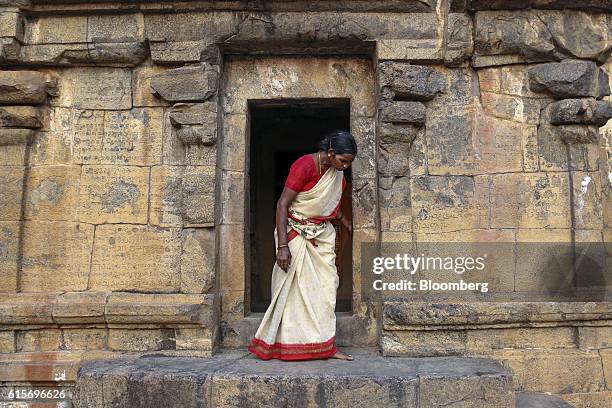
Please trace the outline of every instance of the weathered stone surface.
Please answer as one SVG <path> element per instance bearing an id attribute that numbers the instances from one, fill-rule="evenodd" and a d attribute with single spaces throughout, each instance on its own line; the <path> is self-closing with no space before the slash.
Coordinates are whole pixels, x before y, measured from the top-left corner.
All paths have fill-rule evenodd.
<path id="1" fill-rule="evenodd" d="M 444 57 L 444 63 L 448 66 L 457 66 L 471 57 L 473 50 L 473 40 L 472 36 L 473 30 L 473 25 L 472 20 L 468 15 L 461 13 L 449 13 L 448 15 L 445 52 Z"/>
<path id="2" fill-rule="evenodd" d="M 477 71 L 479 82 L 479 88 L 481 92 L 490 92 L 498 94 L 501 93 L 501 88 L 502 78 L 501 69 L 498 67 L 493 67 L 491 68 L 479 69 Z"/>
<path id="3" fill-rule="evenodd" d="M 410 191 L 410 177 L 394 177 L 387 182 L 379 184 L 380 209 L 381 213 L 381 229 L 387 231 L 412 231 L 412 213 Z"/>
<path id="4" fill-rule="evenodd" d="M 90 259 L 93 242 L 93 225 L 64 222 L 49 222 L 27 221 L 23 233 L 24 241 L 21 277 L 21 289 L 26 292 L 50 292 L 88 289 L 87 285 L 90 267 Z"/>
<path id="5" fill-rule="evenodd" d="M 46 16 L 41 18 L 35 18 L 28 22 L 26 33 L 26 44 L 51 44 L 74 43 L 87 43 L 87 16 Z"/>
<path id="6" fill-rule="evenodd" d="M 594 126 L 571 125 L 556 126 L 550 124 L 550 112 L 553 105 L 548 105 L 542 112 L 537 134 L 538 155 L 539 167 L 541 171 L 554 171 L 571 169 L 588 171 L 597 170 L 598 166 L 597 161 L 600 160 L 600 150 L 598 144 L 593 142 L 599 140 L 597 130 Z"/>
<path id="7" fill-rule="evenodd" d="M 349 351 L 357 356 L 349 368 L 345 363 L 336 360 L 303 362 L 299 373 L 281 361 L 271 361 L 262 365 L 252 356 L 245 356 L 244 352 L 227 350 L 222 354 L 209 358 L 144 357 L 137 359 L 89 363 L 80 371 L 77 383 L 77 403 L 90 402 L 95 394 L 98 401 L 116 401 L 136 408 L 150 406 L 161 401 L 169 407 L 226 406 L 252 406 L 256 404 L 266 406 L 284 406 L 301 400 L 304 406 L 330 406 L 346 408 L 351 406 L 432 407 L 447 404 L 460 398 L 464 407 L 482 407 L 491 401 L 495 407 L 506 408 L 514 407 L 513 385 L 510 373 L 499 364 L 487 359 L 449 357 L 438 359 L 383 358 L 370 350 Z M 425 388 L 419 394 L 419 377 Z M 441 393 L 439 389 L 447 389 L 447 393 Z"/>
<path id="8" fill-rule="evenodd" d="M 606 349 L 608 350 L 601 350 L 600 352 L 604 373 L 604 377 L 607 384 L 612 378 L 612 350 Z"/>
<path id="9" fill-rule="evenodd" d="M 180 288 L 182 293 L 208 293 L 213 290 L 215 282 L 215 259 L 216 255 L 215 246 L 215 229 L 211 228 L 200 228 L 196 229 L 186 229 L 181 232 L 182 238 L 181 267 L 181 283 Z"/>
<path id="10" fill-rule="evenodd" d="M 114 293 L 109 295 L 105 311 L 106 321 L 110 324 L 154 324 L 193 325 L 212 327 L 217 324 L 214 306 L 214 295 L 178 294 L 152 294 Z"/>
<path id="11" fill-rule="evenodd" d="M 34 71 L 0 71 L 0 105 L 40 104 L 44 102 L 48 94 L 55 94 L 55 81 L 43 73 Z"/>
<path id="12" fill-rule="evenodd" d="M 535 134 L 532 129 L 514 121 L 515 119 L 526 120 L 525 113 L 521 111 L 513 120 L 506 120 L 490 116 L 479 107 L 466 105 L 448 106 L 444 105 L 428 113 L 425 136 L 427 144 L 427 166 L 431 175 L 469 175 L 494 172 L 522 171 L 524 164 L 524 156 L 531 152 L 535 153 Z"/>
<path id="13" fill-rule="evenodd" d="M 46 132 L 38 132 L 30 148 L 29 163 L 34 166 L 47 165 L 72 164 L 72 149 L 73 133 L 72 129 L 59 129 Z"/>
<path id="14" fill-rule="evenodd" d="M 353 226 L 355 229 L 374 228 L 376 224 L 376 219 L 370 215 L 376 210 L 377 200 L 376 179 L 361 178 L 363 179 L 353 179 Z"/>
<path id="15" fill-rule="evenodd" d="M 108 345 L 109 349 L 117 351 L 153 351 L 175 349 L 175 340 L 174 329 L 138 329 L 134 330 L 126 329 L 110 329 L 108 336 Z"/>
<path id="16" fill-rule="evenodd" d="M 586 327 L 578 327 L 578 344 L 581 349 L 595 349 L 612 348 L 612 326 L 594 327 Z"/>
<path id="17" fill-rule="evenodd" d="M 216 102 L 209 102 L 200 104 L 176 104 L 170 113 L 169 117 L 178 138 L 185 145 L 193 145 L 200 144 L 206 146 L 211 146 L 216 143 L 217 135 L 217 106 Z"/>
<path id="18" fill-rule="evenodd" d="M 198 137 L 198 144 L 184 144 L 178 136 L 177 129 L 172 126 L 168 117 L 164 119 L 165 125 L 163 135 L 163 144 L 162 161 L 164 165 L 215 166 L 217 162 L 217 148 L 216 143 L 211 145 L 203 145 Z M 242 147 L 243 151 L 245 147 L 243 143 Z M 189 129 L 190 125 L 185 128 Z M 169 116 L 168 112 L 166 115 Z"/>
<path id="19" fill-rule="evenodd" d="M 222 300 L 222 305 L 224 314 L 223 318 L 228 319 L 232 314 L 236 314 L 244 310 L 244 305 L 246 282 L 240 275 L 235 273 L 236 270 L 244 270 L 246 261 L 244 252 L 244 239 L 239 235 L 243 227 L 239 224 L 223 224 L 216 227 L 219 235 L 219 242 L 225 244 L 219 246 L 218 256 L 220 260 L 219 274 L 220 280 L 220 287 L 224 296 Z"/>
<path id="20" fill-rule="evenodd" d="M 14 64 L 18 63 L 20 53 L 21 43 L 13 38 L 0 38 L 0 64 Z"/>
<path id="21" fill-rule="evenodd" d="M 22 8 L 26 8 L 31 6 L 31 1 L 29 0 L 0 0 L 0 6 L 6 6 Z"/>
<path id="22" fill-rule="evenodd" d="M 414 141 L 417 136 L 419 132 L 419 126 L 400 124 L 390 124 L 380 123 L 379 134 L 380 142 L 388 144 L 397 143 L 410 143 Z"/>
<path id="23" fill-rule="evenodd" d="M 39 330 L 17 331 L 15 336 L 16 342 L 16 348 L 17 352 L 30 352 L 53 351 L 60 349 L 61 341 L 61 333 L 59 329 L 49 329 L 47 330 Z"/>
<path id="24" fill-rule="evenodd" d="M 376 111 L 374 71 L 370 60 L 336 57 L 303 59 L 294 57 L 284 58 L 258 58 L 254 61 L 241 59 L 227 61 L 224 67 L 226 80 L 223 101 L 223 109 L 224 113 L 248 114 L 248 99 L 311 98 L 351 98 L 351 116 L 375 117 Z M 277 68 L 283 66 L 282 70 Z"/>
<path id="25" fill-rule="evenodd" d="M 500 67 L 499 70 L 501 74 L 501 93 L 503 94 L 523 97 L 543 99 L 542 103 L 551 98 L 548 95 L 537 92 L 531 91 L 529 85 L 529 75 L 528 71 L 531 66 L 523 64 L 513 65 Z"/>
<path id="26" fill-rule="evenodd" d="M 493 357 L 512 369 L 515 374 L 515 380 L 524 391 L 543 392 L 549 392 L 555 394 L 582 393 L 603 391 L 605 386 L 602 368 L 601 359 L 597 353 L 565 349 L 567 350 L 507 350 L 494 353 Z"/>
<path id="27" fill-rule="evenodd" d="M 477 354 L 486 353 L 491 350 L 512 349 L 540 348 L 553 349 L 569 349 L 576 348 L 576 328 L 568 327 L 546 327 L 538 328 L 535 327 L 531 328 L 510 328 L 498 329 L 466 330 L 466 348 L 470 354 Z"/>
<path id="28" fill-rule="evenodd" d="M 175 329 L 176 345 L 176 350 L 212 350 L 214 347 L 214 338 L 212 334 L 215 330 L 212 328 L 179 328 Z"/>
<path id="29" fill-rule="evenodd" d="M 152 168 L 151 179 L 151 221 L 154 225 L 167 226 L 212 226 L 214 222 L 215 192 L 215 168 L 210 166 L 156 166 Z"/>
<path id="30" fill-rule="evenodd" d="M 11 37 L 23 42 L 24 34 L 24 24 L 25 20 L 22 14 L 20 13 L 10 11 L 6 12 L 4 11 L 0 11 L 0 37 Z"/>
<path id="31" fill-rule="evenodd" d="M 154 92 L 168 102 L 196 102 L 208 99 L 217 92 L 218 82 L 218 73 L 217 68 L 205 63 L 197 66 L 187 66 L 166 71 L 151 78 L 151 86 Z"/>
<path id="32" fill-rule="evenodd" d="M 203 166 L 197 166 L 199 167 L 187 168 L 183 176 L 183 199 L 184 219 L 187 226 L 210 226 L 214 221 L 215 179 L 215 170 L 211 168 Z"/>
<path id="33" fill-rule="evenodd" d="M 525 98 L 508 95 L 502 95 L 486 92 L 482 92 L 481 97 L 482 107 L 487 114 L 494 117 L 525 123 L 536 125 L 540 123 L 540 112 L 542 108 L 542 104 L 548 100 L 529 98 Z"/>
<path id="34" fill-rule="evenodd" d="M 17 276 L 19 268 L 19 246 L 20 224 L 19 220 L 14 222 L 0 222 L 0 292 L 16 292 L 17 288 Z"/>
<path id="35" fill-rule="evenodd" d="M 177 46 L 176 54 L 182 54 L 189 58 L 210 57 L 212 44 L 222 44 L 235 47 L 241 50 L 259 51 L 263 48 L 277 53 L 292 54 L 309 52 L 313 50 L 330 54 L 347 53 L 347 49 L 353 52 L 363 51 L 366 44 L 360 43 L 375 38 L 379 40 L 379 55 L 380 60 L 389 59 L 428 60 L 441 59 L 439 33 L 436 29 L 437 19 L 436 13 L 411 13 L 409 22 L 402 13 L 381 13 L 377 12 L 365 13 L 341 11 L 323 11 L 327 3 L 319 3 L 301 17 L 301 24 L 295 24 L 295 13 L 290 11 L 268 12 L 264 19 L 255 14 L 230 12 L 198 13 L 154 14 L 145 16 L 146 36 L 154 43 L 167 43 Z M 199 53 L 195 56 L 187 51 L 195 44 Z M 207 47 L 200 48 L 201 43 Z"/>
<path id="36" fill-rule="evenodd" d="M 206 59 L 202 59 L 204 51 L 207 49 L 208 44 L 203 41 L 179 41 L 173 42 L 159 41 L 152 41 L 149 43 L 150 47 L 151 59 L 154 64 L 169 64 L 176 65 L 186 63 L 198 63 L 202 61 L 213 62 Z"/>
<path id="37" fill-rule="evenodd" d="M 393 176 L 408 176 L 410 169 L 409 158 L 411 146 L 409 143 L 395 143 L 391 144 L 381 144 L 379 148 L 378 170 L 379 174 L 386 177 Z"/>
<path id="38" fill-rule="evenodd" d="M 421 376 L 419 388 L 419 407 L 437 407 L 454 404 L 458 399 L 465 407 L 479 407 L 489 405 L 511 408 L 515 406 L 515 397 L 513 387 L 513 381 L 511 375 L 500 376 L 492 375 L 487 376 L 457 379 L 458 378 L 446 378 L 439 374 L 430 376 Z"/>
<path id="39" fill-rule="evenodd" d="M 4 147 L 9 146 L 21 145 L 23 146 L 30 145 L 34 139 L 34 131 L 27 129 L 6 129 L 0 128 L 0 146 Z M 13 164 L 5 161 L 5 165 L 13 165 Z"/>
<path id="40" fill-rule="evenodd" d="M 554 173 L 539 173 L 515 174 L 509 173 L 492 175 L 491 194 L 491 227 L 499 228 L 569 228 L 570 219 L 569 208 L 569 183 L 566 175 Z"/>
<path id="41" fill-rule="evenodd" d="M 89 328 L 87 329 L 63 329 L 62 331 L 63 347 L 67 350 L 102 350 L 106 349 L 107 337 L 106 329 Z"/>
<path id="42" fill-rule="evenodd" d="M 610 44 L 606 15 L 594 15 L 573 11 L 556 12 L 556 11 L 545 12 L 535 11 L 481 11 L 476 13 L 475 24 L 475 62 L 476 66 L 499 65 L 523 62 L 554 61 L 566 58 L 580 58 L 596 60 L 601 62 L 605 61 L 610 51 Z"/>
<path id="43" fill-rule="evenodd" d="M 411 199 L 413 210 L 413 217 L 415 232 L 440 232 L 481 227 L 483 220 L 481 212 L 489 209 L 479 207 L 480 203 L 476 202 L 477 193 L 474 178 L 467 176 L 419 176 L 411 178 Z"/>
<path id="44" fill-rule="evenodd" d="M 516 407 L 521 408 L 574 408 L 574 405 L 569 404 L 559 397 L 551 395 L 546 394 L 536 393 L 518 392 L 516 395 Z"/>
<path id="45" fill-rule="evenodd" d="M 0 185 L 2 185 L 2 190 L 0 190 L 0 221 L 12 221 L 21 219 L 21 208 L 24 184 L 24 170 L 22 167 L 6 166 L 0 166 Z"/>
<path id="46" fill-rule="evenodd" d="M 541 8 L 562 9 L 566 8 L 571 9 L 577 9 L 601 12 L 609 12 L 612 10 L 612 6 L 608 0 L 584 0 L 579 2 L 575 2 L 570 0 L 533 0 L 532 7 L 537 8 Z"/>
<path id="47" fill-rule="evenodd" d="M 51 313 L 53 300 L 54 296 L 43 293 L 15 293 L 13 294 L 5 292 L 0 300 L 0 321 L 4 325 L 27 325 L 38 324 L 45 325 L 54 324 Z"/>
<path id="48" fill-rule="evenodd" d="M 555 98 L 560 99 L 578 97 L 595 97 L 599 94 L 598 81 L 598 69 L 595 63 L 590 61 L 570 60 L 565 60 L 561 62 L 549 63 L 534 66 L 528 69 L 529 79 L 529 86 L 532 91 L 549 93 Z"/>
<path id="49" fill-rule="evenodd" d="M 28 171 L 27 192 L 25 200 L 25 218 L 42 221 L 75 221 L 78 201 L 79 182 L 81 175 L 81 166 L 69 165 L 64 165 L 60 166 L 39 166 L 33 167 Z"/>
<path id="50" fill-rule="evenodd" d="M 0 331 L 0 353 L 11 353 L 15 352 L 15 346 L 14 331 Z"/>
<path id="51" fill-rule="evenodd" d="M 37 108 L 30 106 L 7 106 L 5 107 L 0 107 L 0 127 L 17 128 L 42 128 L 42 112 Z"/>
<path id="52" fill-rule="evenodd" d="M 142 14 L 132 14 L 92 15 L 87 18 L 87 42 L 96 43 L 116 42 L 120 43 L 138 41 L 144 41 L 144 22 Z"/>
<path id="53" fill-rule="evenodd" d="M 570 0 L 518 0 L 510 1 L 488 0 L 468 0 L 471 10 L 501 10 L 522 9 L 530 7 L 544 9 L 577 9 L 582 10 L 597 11 L 601 12 L 610 11 L 611 6 L 608 0 L 584 0 L 579 2 L 575 2 Z M 460 3 L 461 1 L 456 2 Z"/>
<path id="54" fill-rule="evenodd" d="M 405 63 L 383 62 L 380 66 L 380 75 L 379 80 L 383 97 L 390 100 L 399 98 L 406 99 L 411 99 L 419 101 L 425 101 L 433 99 L 438 93 L 442 93 L 446 91 L 446 81 L 442 74 L 431 68 L 424 66 L 412 65 Z"/>
<path id="55" fill-rule="evenodd" d="M 612 404 L 612 391 L 601 391 L 603 392 L 589 393 L 579 393 L 563 394 L 559 396 L 575 407 L 596 408 L 606 408 Z"/>
<path id="56" fill-rule="evenodd" d="M 582 144 L 597 143 L 599 139 L 599 135 L 597 127 L 591 126 L 569 125 L 561 125 L 553 128 L 553 132 L 564 142 L 568 144 Z"/>
<path id="57" fill-rule="evenodd" d="M 54 322 L 58 324 L 92 324 L 96 323 L 100 324 L 105 322 L 105 310 L 106 304 L 109 294 L 106 292 L 85 291 L 87 292 L 66 292 L 59 295 L 55 298 L 52 307 L 52 314 Z"/>
<path id="58" fill-rule="evenodd" d="M 87 110 L 75 113 L 73 128 L 74 138 L 72 142 L 72 161 L 76 163 L 89 164 L 149 165 L 161 163 L 162 147 L 163 117 L 161 109 L 137 108 L 129 111 L 111 111 L 107 112 Z"/>
<path id="59" fill-rule="evenodd" d="M 489 0 L 467 0 L 470 9 L 475 11 L 484 10 L 502 10 L 506 9 L 513 10 L 527 8 L 529 7 L 533 0 L 513 0 L 509 1 Z"/>
<path id="60" fill-rule="evenodd" d="M 612 116 L 612 105 L 607 101 L 598 101 L 592 98 L 586 99 L 568 99 L 553 103 L 551 108 L 550 117 L 551 123 L 555 125 L 579 124 L 604 126 Z"/>
<path id="61" fill-rule="evenodd" d="M 401 102 L 394 102 L 383 105 L 381 111 L 381 119 L 383 122 L 394 123 L 403 123 L 424 124 L 426 116 L 426 109 L 424 104 L 419 102 Z"/>
<path id="62" fill-rule="evenodd" d="M 93 224 L 118 223 L 147 224 L 148 198 L 149 168 L 132 166 L 111 166 L 107 165 L 93 166 L 83 166 L 79 192 L 78 217 L 80 221 Z"/>
<path id="63" fill-rule="evenodd" d="M 162 106 L 170 106 L 170 103 L 167 102 L 155 95 L 151 86 L 151 78 L 164 72 L 167 69 L 156 65 L 151 66 L 147 65 L 141 65 L 133 70 L 132 79 L 132 90 L 133 94 L 132 98 L 134 107 L 143 107 L 147 106 L 151 107 Z"/>
<path id="64" fill-rule="evenodd" d="M 54 106 L 70 107 L 80 109 L 130 109 L 132 105 L 131 73 L 128 69 L 110 68 L 88 68 L 82 67 L 63 70 L 60 79 L 60 94 Z"/>
<path id="65" fill-rule="evenodd" d="M 599 69 L 599 90 L 598 99 L 600 99 L 610 95 L 611 93 L 611 88 L 609 76 L 605 69 Z"/>
<path id="66" fill-rule="evenodd" d="M 145 60 L 149 54 L 147 44 L 142 42 L 126 42 L 124 43 L 86 43 L 64 44 L 42 44 L 28 45 L 21 47 L 19 59 L 21 63 L 54 66 L 86 65 L 116 67 L 132 67 L 137 66 Z"/>
<path id="67" fill-rule="evenodd" d="M 576 229 L 587 229 L 600 230 L 604 228 L 604 211 L 603 206 L 604 200 L 602 192 L 602 180 L 605 184 L 605 178 L 603 181 L 600 172 L 586 172 L 576 171 L 572 172 L 573 190 L 574 221 Z"/>
<path id="68" fill-rule="evenodd" d="M 466 350 L 466 330 L 450 330 L 448 331 L 404 331 L 384 332 L 381 340 L 382 346 L 382 352 L 384 356 L 426 357 L 464 355 Z"/>
<path id="69" fill-rule="evenodd" d="M 236 200 L 235 197 L 245 196 L 247 190 L 245 172 L 223 171 L 220 178 L 221 189 L 219 197 L 220 203 L 220 210 L 221 215 L 220 222 L 223 224 L 234 224 L 236 225 L 245 223 L 245 204 L 243 200 Z"/>
<path id="70" fill-rule="evenodd" d="M 144 226 L 122 225 L 102 225 L 96 227 L 96 239 L 93 251 L 90 284 L 91 289 L 98 290 L 120 290 L 152 292 L 177 292 L 180 287 L 180 262 L 181 244 L 180 231 L 176 229 L 166 229 Z"/>
<path id="71" fill-rule="evenodd" d="M 472 124 L 473 110 L 462 106 L 458 108 L 451 107 L 446 110 L 439 110 L 431 111 L 427 118 L 425 139 L 428 147 L 427 151 L 428 167 L 431 174 L 470 174 L 474 172 L 476 167 L 474 160 L 475 155 L 472 140 Z"/>
<path id="72" fill-rule="evenodd" d="M 411 301 L 388 301 L 384 303 L 383 316 L 383 326 L 385 330 L 405 330 L 410 326 L 422 327 L 441 326 L 454 326 L 458 329 L 468 325 L 490 325 L 511 323 L 516 325 L 523 324 L 528 327 L 532 323 L 541 322 L 565 322 L 577 319 L 587 321 L 603 319 L 605 320 L 612 316 L 612 310 L 607 302 L 462 302 L 445 302 Z"/>

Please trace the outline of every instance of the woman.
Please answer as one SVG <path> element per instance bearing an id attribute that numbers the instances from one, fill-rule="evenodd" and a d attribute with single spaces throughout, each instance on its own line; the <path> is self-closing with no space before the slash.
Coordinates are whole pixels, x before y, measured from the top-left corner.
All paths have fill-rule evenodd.
<path id="1" fill-rule="evenodd" d="M 336 320 L 335 316 L 336 292 L 339 282 L 335 261 L 335 230 L 329 219 L 337 218 L 352 233 L 351 221 L 340 211 L 340 200 L 346 183 L 343 173 L 351 164 L 357 153 L 357 146 L 351 134 L 345 131 L 335 131 L 320 141 L 318 152 L 302 156 L 292 164 L 284 189 L 277 204 L 275 238 L 277 252 L 276 261 L 272 273 L 272 300 L 248 349 L 262 359 L 303 360 L 329 358 L 352 360 L 352 356 L 337 349 L 334 344 Z"/>

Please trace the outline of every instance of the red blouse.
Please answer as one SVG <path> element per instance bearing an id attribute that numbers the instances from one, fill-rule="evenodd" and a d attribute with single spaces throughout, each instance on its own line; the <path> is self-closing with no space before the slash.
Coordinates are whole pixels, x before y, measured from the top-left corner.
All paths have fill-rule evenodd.
<path id="1" fill-rule="evenodd" d="M 291 166 L 285 184 L 285 186 L 297 192 L 307 191 L 314 187 L 323 175 L 325 173 L 318 174 L 316 159 L 310 154 L 306 154 L 297 159 Z M 344 190 L 346 183 L 346 181 L 343 176 L 342 187 Z"/>

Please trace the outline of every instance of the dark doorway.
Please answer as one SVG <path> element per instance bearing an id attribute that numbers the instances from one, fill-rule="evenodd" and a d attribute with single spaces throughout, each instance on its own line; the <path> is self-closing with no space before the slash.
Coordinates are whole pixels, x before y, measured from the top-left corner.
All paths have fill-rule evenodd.
<path id="1" fill-rule="evenodd" d="M 249 162 L 250 198 L 250 229 L 250 256 L 250 312 L 265 312 L 271 301 L 271 277 L 276 255 L 274 243 L 275 214 L 276 204 L 282 192 L 290 166 L 300 156 L 317 151 L 318 141 L 328 132 L 335 129 L 350 130 L 350 105 L 348 99 L 330 99 L 318 100 L 292 99 L 291 100 L 253 101 L 249 102 L 250 134 L 250 158 Z M 336 262 L 340 279 L 336 305 L 336 312 L 347 312 L 351 310 L 352 287 L 352 241 L 347 230 L 334 220 L 337 234 L 336 241 Z M 341 206 L 342 211 L 352 218 L 351 183 L 351 173 L 349 168 L 344 174 L 348 183 L 343 196 Z"/>

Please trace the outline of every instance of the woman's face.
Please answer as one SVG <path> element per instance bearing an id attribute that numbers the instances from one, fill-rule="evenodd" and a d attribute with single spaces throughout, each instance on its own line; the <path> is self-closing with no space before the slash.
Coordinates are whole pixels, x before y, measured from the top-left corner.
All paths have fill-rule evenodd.
<path id="1" fill-rule="evenodd" d="M 346 153 L 344 154 L 334 154 L 333 150 L 331 149 L 327 152 L 331 155 L 329 157 L 331 165 L 338 170 L 344 170 L 348 169 L 351 165 L 355 157 L 354 155 Z"/>

